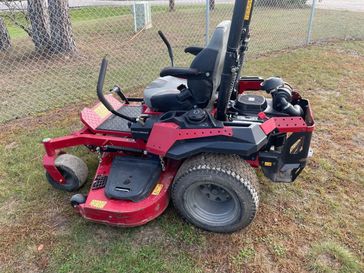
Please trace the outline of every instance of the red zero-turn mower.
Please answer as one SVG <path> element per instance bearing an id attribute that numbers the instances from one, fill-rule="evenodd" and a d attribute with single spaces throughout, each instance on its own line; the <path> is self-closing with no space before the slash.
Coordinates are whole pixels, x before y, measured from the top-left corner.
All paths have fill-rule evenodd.
<path id="1" fill-rule="evenodd" d="M 173 67 L 173 51 L 163 33 L 159 33 L 168 49 L 172 65 L 160 71 L 160 77 L 146 87 L 143 98 L 127 98 L 118 86 L 112 87 L 112 94 L 104 96 L 102 90 L 107 67 L 107 60 L 103 58 L 98 81 L 97 94 L 100 101 L 95 107 L 82 109 L 81 116 L 84 128 L 67 136 L 43 141 L 46 152 L 44 163 L 47 179 L 55 188 L 74 192 L 85 183 L 88 173 L 87 167 L 81 159 L 63 152 L 63 148 L 83 145 L 100 156 L 99 164 L 88 195 L 75 194 L 71 199 L 72 207 L 85 218 L 91 221 L 126 227 L 142 225 L 159 216 L 166 208 L 171 198 L 175 207 L 184 219 L 203 229 L 216 232 L 232 232 L 245 227 L 251 223 L 258 209 L 258 183 L 254 168 L 260 167 L 265 176 L 275 182 L 293 182 L 305 167 L 309 153 L 314 121 L 308 100 L 304 99 L 280 78 L 240 77 L 249 38 L 249 27 L 254 0 L 237 0 L 234 7 L 232 21 L 223 21 L 217 26 L 209 43 L 205 48 L 189 47 L 184 51 L 195 56 L 189 68 Z M 259 90 L 267 93 L 269 98 L 257 94 Z"/>

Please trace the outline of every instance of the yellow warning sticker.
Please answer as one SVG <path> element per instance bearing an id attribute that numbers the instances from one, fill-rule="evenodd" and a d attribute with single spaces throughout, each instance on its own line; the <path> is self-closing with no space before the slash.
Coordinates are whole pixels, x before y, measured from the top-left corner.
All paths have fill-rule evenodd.
<path id="1" fill-rule="evenodd" d="M 247 2 L 246 11 L 244 16 L 244 20 L 249 20 L 250 18 L 252 8 L 253 0 L 248 0 Z"/>
<path id="2" fill-rule="evenodd" d="M 272 162 L 264 162 L 264 166 L 270 166 L 268 167 L 272 166 Z"/>
<path id="3" fill-rule="evenodd" d="M 159 195 L 163 187 L 163 184 L 157 184 L 154 189 L 152 193 L 152 195 Z"/>
<path id="4" fill-rule="evenodd" d="M 96 208 L 100 209 L 104 208 L 107 203 L 107 201 L 97 200 L 91 200 L 90 205 L 91 206 L 95 207 Z"/>
<path id="5" fill-rule="evenodd" d="M 106 107 L 102 104 L 100 103 L 94 110 L 95 113 L 101 118 L 103 118 L 107 116 L 109 112 Z"/>

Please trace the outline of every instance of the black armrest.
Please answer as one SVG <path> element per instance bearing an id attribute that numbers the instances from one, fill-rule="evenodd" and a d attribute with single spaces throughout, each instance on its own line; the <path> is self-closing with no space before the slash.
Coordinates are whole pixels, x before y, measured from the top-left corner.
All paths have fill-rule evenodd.
<path id="1" fill-rule="evenodd" d="M 196 56 L 199 53 L 204 49 L 203 47 L 191 46 L 186 48 L 185 48 L 184 52 L 187 53 L 189 53 Z"/>
<path id="2" fill-rule="evenodd" d="M 201 72 L 196 69 L 192 68 L 174 67 L 166 67 L 160 72 L 160 76 L 162 77 L 167 76 L 172 76 L 185 79 L 194 78 L 207 77 L 208 75 L 208 73 Z"/>

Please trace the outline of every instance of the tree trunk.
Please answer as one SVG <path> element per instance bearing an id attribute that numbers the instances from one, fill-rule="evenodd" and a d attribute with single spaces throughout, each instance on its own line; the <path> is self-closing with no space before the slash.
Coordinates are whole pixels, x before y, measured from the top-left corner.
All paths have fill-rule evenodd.
<path id="1" fill-rule="evenodd" d="M 31 26 L 31 36 L 35 46 L 37 52 L 41 52 L 48 51 L 50 44 L 50 39 L 48 19 L 46 10 L 44 0 L 28 0 L 28 6 L 27 8 L 28 12 L 28 16 Z"/>
<path id="2" fill-rule="evenodd" d="M 71 23 L 69 16 L 68 9 L 68 0 L 48 0 L 51 36 L 52 40 L 52 51 L 56 53 L 65 52 L 72 52 L 76 50 L 75 42 L 74 42 Z"/>
<path id="3" fill-rule="evenodd" d="M 169 0 L 169 10 L 170 12 L 175 11 L 175 0 Z"/>
<path id="4" fill-rule="evenodd" d="M 4 21 L 3 18 L 0 17 L 0 51 L 4 51 L 8 50 L 11 46 L 10 37 Z"/>
<path id="5" fill-rule="evenodd" d="M 215 8 L 215 0 L 209 0 L 209 8 L 210 10 L 214 10 Z"/>

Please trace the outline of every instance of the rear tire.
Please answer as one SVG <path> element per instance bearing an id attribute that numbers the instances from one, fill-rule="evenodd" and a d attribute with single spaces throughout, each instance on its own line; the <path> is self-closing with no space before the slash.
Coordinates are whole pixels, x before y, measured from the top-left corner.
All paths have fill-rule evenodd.
<path id="1" fill-rule="evenodd" d="M 88 174 L 88 168 L 86 164 L 85 164 L 83 160 L 73 155 L 67 154 L 62 154 L 56 158 L 55 163 L 56 168 L 58 169 L 65 179 L 65 183 L 61 184 L 53 179 L 47 171 L 46 173 L 46 177 L 48 181 L 53 187 L 57 189 L 71 192 L 76 190 L 80 188 L 86 181 Z"/>
<path id="2" fill-rule="evenodd" d="M 237 155 L 211 154 L 201 154 L 185 161 L 180 168 L 172 185 L 171 192 L 172 199 L 175 207 L 184 219 L 200 228 L 214 232 L 228 233 L 236 231 L 249 225 L 253 220 L 255 216 L 259 205 L 258 190 L 258 180 L 253 168 Z"/>

